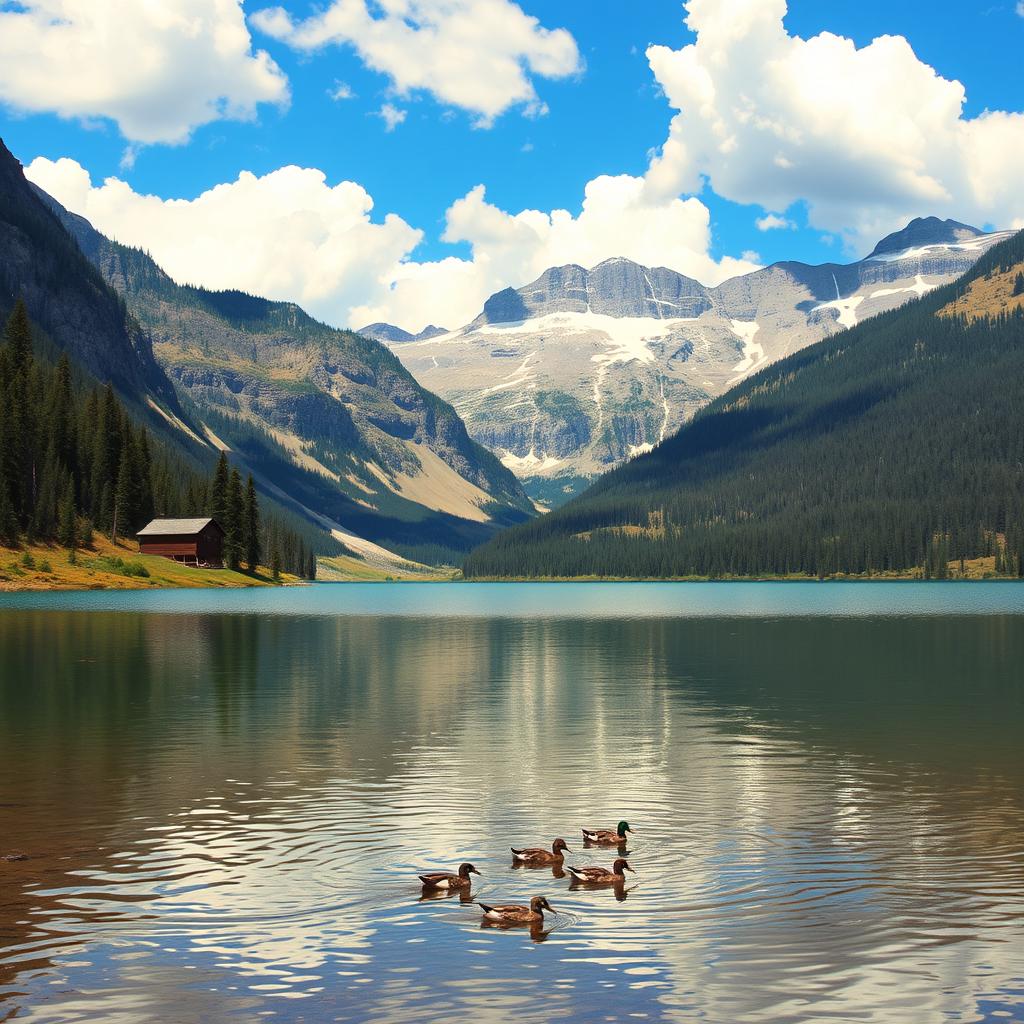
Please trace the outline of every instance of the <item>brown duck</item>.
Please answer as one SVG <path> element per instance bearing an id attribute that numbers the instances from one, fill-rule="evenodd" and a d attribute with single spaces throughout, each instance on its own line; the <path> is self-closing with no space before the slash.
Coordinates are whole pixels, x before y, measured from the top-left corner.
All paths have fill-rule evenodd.
<path id="1" fill-rule="evenodd" d="M 625 879 L 625 871 L 635 872 L 623 857 L 615 860 L 611 870 L 595 866 L 578 868 L 565 866 L 575 883 L 581 883 L 587 885 L 621 885 Z"/>
<path id="2" fill-rule="evenodd" d="M 425 889 L 442 890 L 468 888 L 472 885 L 470 874 L 482 874 L 470 863 L 462 863 L 455 874 L 442 872 L 429 873 L 418 876 Z"/>
<path id="3" fill-rule="evenodd" d="M 564 839 L 556 838 L 553 843 L 550 851 L 540 848 L 510 848 L 514 861 L 527 865 L 540 865 L 561 864 L 564 859 L 562 851 L 570 851 Z"/>
<path id="4" fill-rule="evenodd" d="M 601 829 L 582 829 L 584 840 L 588 842 L 603 845 L 624 845 L 627 840 L 627 834 L 633 831 L 626 821 L 620 821 L 615 830 Z"/>
<path id="5" fill-rule="evenodd" d="M 536 896 L 531 899 L 529 906 L 513 905 L 491 906 L 478 903 L 483 913 L 483 921 L 491 923 L 508 925 L 527 924 L 532 925 L 542 923 L 544 918 L 544 911 L 555 912 L 544 896 Z"/>

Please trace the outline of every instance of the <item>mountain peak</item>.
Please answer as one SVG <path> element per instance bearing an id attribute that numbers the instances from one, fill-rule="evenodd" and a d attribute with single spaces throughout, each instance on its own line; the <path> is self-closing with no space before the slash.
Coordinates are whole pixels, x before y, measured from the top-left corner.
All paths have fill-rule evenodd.
<path id="1" fill-rule="evenodd" d="M 415 334 L 394 325 L 381 322 L 365 325 L 354 332 L 360 335 L 387 344 L 401 344 L 411 342 L 429 340 L 435 337 L 449 333 L 447 329 L 430 324 L 419 332 Z"/>
<path id="2" fill-rule="evenodd" d="M 914 219 L 902 230 L 888 235 L 879 242 L 868 258 L 902 251 L 910 248 L 928 245 L 953 244 L 981 236 L 983 232 L 978 228 L 949 219 L 943 220 L 936 217 L 920 217 Z"/>

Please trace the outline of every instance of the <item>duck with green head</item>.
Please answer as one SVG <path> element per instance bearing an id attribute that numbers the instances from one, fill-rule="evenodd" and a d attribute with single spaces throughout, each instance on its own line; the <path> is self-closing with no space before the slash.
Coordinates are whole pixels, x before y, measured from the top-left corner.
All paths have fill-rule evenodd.
<path id="1" fill-rule="evenodd" d="M 601 845 L 613 845 L 620 846 L 625 844 L 627 840 L 627 833 L 633 832 L 627 821 L 620 821 L 615 830 L 603 829 L 581 829 L 585 842 Z"/>

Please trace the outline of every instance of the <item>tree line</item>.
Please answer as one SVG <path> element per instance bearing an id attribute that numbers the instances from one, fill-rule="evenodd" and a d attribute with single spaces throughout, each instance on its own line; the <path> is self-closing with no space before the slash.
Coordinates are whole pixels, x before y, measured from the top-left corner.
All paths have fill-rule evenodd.
<path id="1" fill-rule="evenodd" d="M 25 541 L 55 542 L 72 549 L 91 546 L 94 530 L 115 540 L 131 537 L 155 516 L 213 515 L 226 530 L 225 561 L 230 568 L 254 570 L 266 557 L 275 574 L 285 571 L 307 578 L 315 577 L 316 557 L 311 544 L 277 517 L 263 514 L 252 474 L 245 482 L 222 451 L 211 478 L 206 479 L 181 457 L 153 440 L 145 425 L 132 418 L 110 384 L 100 387 L 84 379 L 63 352 L 55 363 L 36 356 L 32 325 L 23 302 L 18 301 L 7 321 L 0 350 L 0 540 L 13 547 Z"/>

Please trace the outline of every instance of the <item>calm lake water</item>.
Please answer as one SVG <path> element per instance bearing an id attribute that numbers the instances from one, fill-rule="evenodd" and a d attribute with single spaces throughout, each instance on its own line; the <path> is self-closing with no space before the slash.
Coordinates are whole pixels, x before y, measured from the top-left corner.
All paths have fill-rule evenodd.
<path id="1" fill-rule="evenodd" d="M 1024 586 L 935 584 L 388 585 L 265 591 L 0 596 L 0 855 L 28 858 L 0 861 L 0 1020 L 204 1023 L 226 1020 L 419 1022 L 470 1021 L 934 1022 L 1024 1020 Z M 638 872 L 624 892 L 573 890 L 550 870 L 513 869 L 507 848 L 568 839 L 572 864 L 610 864 L 615 850 L 581 849 L 580 826 L 611 826 L 624 816 L 635 829 L 629 859 Z M 473 894 L 486 902 L 519 902 L 543 893 L 556 909 L 542 934 L 481 928 L 479 908 L 458 898 L 421 901 L 416 872 L 468 860 L 485 872 Z"/>

